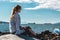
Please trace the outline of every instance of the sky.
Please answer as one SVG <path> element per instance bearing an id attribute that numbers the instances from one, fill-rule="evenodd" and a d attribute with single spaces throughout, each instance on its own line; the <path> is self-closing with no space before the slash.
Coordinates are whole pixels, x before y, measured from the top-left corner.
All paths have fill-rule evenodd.
<path id="1" fill-rule="evenodd" d="M 17 5 L 21 5 L 22 9 L 21 14 L 20 12 L 21 20 L 22 25 L 23 24 L 30 23 L 34 23 L 34 22 L 38 24 L 47 23 L 56 23 L 60 22 L 60 0 L 36 0 L 38 1 L 34 0 L 0 0 L 0 21 L 4 21 L 9 22 L 9 20 L 11 13 L 13 7 Z"/>

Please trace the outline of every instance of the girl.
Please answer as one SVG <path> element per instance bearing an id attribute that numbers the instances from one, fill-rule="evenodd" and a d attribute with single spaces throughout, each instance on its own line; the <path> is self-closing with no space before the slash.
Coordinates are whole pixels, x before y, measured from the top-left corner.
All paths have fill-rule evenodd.
<path id="1" fill-rule="evenodd" d="M 10 17 L 10 33 L 15 34 L 13 33 L 18 34 L 19 34 L 23 32 L 24 31 L 20 30 L 21 26 L 21 21 L 19 13 L 21 12 L 21 7 L 22 6 L 18 5 L 14 7 L 12 11 L 12 13 Z"/>
<path id="2" fill-rule="evenodd" d="M 31 34 L 32 35 L 36 36 L 36 33 L 32 31 L 32 29 L 28 27 L 21 27 L 21 21 L 19 13 L 21 12 L 21 6 L 18 5 L 14 7 L 12 13 L 12 15 L 10 17 L 10 33 L 18 35 L 26 33 L 29 35 Z"/>

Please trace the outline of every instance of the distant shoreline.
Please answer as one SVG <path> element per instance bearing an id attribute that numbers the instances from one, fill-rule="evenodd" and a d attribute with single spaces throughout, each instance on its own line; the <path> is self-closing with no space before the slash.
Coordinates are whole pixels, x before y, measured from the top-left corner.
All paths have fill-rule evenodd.
<path id="1" fill-rule="evenodd" d="M 0 24 L 3 23 L 9 24 L 9 22 L 0 21 Z M 46 25 L 51 25 L 53 23 L 42 23 Z M 29 24 L 38 24 L 36 23 L 26 23 Z M 56 23 L 53 24 L 60 24 L 60 22 Z"/>

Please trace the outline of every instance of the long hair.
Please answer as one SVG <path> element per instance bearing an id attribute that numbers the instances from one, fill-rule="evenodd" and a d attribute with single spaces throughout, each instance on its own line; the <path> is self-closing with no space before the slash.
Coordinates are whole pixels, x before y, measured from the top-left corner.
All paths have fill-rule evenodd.
<path id="1" fill-rule="evenodd" d="M 10 18 L 11 19 L 12 19 L 15 13 L 16 12 L 20 9 L 21 11 L 21 6 L 20 5 L 16 5 L 12 10 L 12 12 Z"/>

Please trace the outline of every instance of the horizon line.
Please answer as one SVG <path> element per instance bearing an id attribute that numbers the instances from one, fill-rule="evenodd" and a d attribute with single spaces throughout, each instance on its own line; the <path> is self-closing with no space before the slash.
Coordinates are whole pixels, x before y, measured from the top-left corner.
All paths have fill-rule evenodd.
<path id="1" fill-rule="evenodd" d="M 26 23 L 20 23 L 23 24 L 31 24 L 29 23 L 34 24 L 34 23 L 37 24 L 53 24 L 60 23 L 60 22 L 48 23 L 49 22 L 43 23 L 39 23 L 33 22 L 30 22 Z M 1 22 L 8 22 L 9 24 L 9 21 L 0 21 Z"/>

